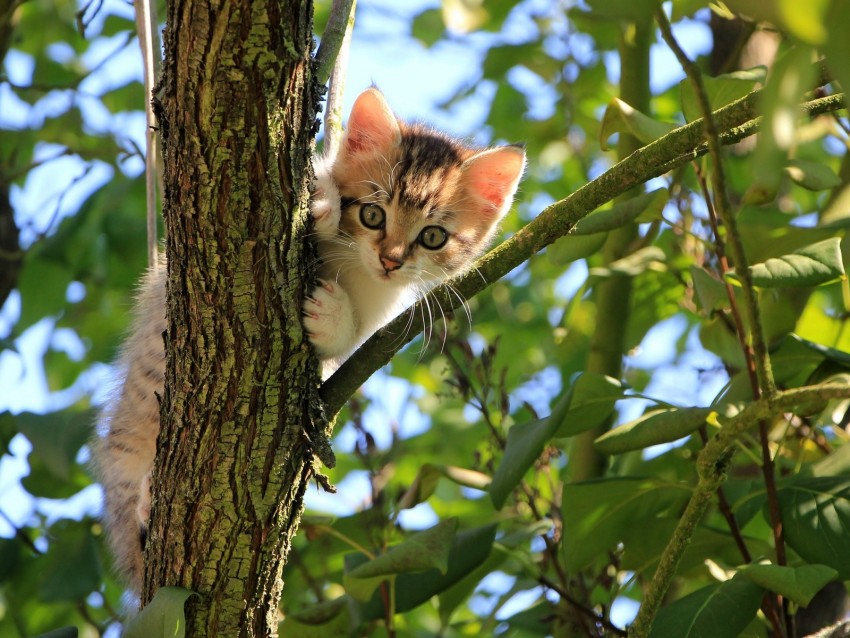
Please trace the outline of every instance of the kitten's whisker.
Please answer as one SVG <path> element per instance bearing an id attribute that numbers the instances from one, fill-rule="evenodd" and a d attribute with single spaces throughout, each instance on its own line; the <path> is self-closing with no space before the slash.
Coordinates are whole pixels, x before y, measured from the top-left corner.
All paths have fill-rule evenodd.
<path id="1" fill-rule="evenodd" d="M 433 295 L 433 290 L 429 290 L 429 291 L 425 293 L 426 298 L 433 298 L 436 305 L 440 312 L 442 318 L 443 324 L 443 333 L 441 346 L 440 350 L 441 352 L 444 350 L 447 337 L 447 333 L 448 329 L 446 316 L 439 299 L 434 293 Z"/>

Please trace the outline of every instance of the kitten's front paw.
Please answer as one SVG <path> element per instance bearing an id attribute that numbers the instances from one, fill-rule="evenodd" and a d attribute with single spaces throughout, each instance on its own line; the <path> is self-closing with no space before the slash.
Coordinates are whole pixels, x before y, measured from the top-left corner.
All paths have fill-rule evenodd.
<path id="1" fill-rule="evenodd" d="M 305 299 L 303 310 L 303 321 L 310 340 L 322 359 L 329 359 L 348 354 L 353 347 L 355 339 L 355 321 L 351 304 L 347 294 L 338 283 L 320 280 L 320 286 L 314 289 L 311 296 Z"/>
<path id="2" fill-rule="evenodd" d="M 341 213 L 340 196 L 336 185 L 330 173 L 330 167 L 326 165 L 328 161 L 324 160 L 315 162 L 315 177 L 311 194 L 310 207 L 317 232 L 321 234 L 335 234 L 339 226 Z"/>

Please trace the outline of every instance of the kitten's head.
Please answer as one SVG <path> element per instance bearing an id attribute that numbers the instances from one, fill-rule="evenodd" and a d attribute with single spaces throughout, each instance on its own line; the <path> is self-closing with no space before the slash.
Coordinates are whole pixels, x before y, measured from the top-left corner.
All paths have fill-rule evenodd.
<path id="1" fill-rule="evenodd" d="M 462 270 L 486 249 L 501 219 L 509 210 L 525 165 L 524 151 L 515 145 L 478 151 L 423 126 L 406 124 L 396 119 L 379 90 L 369 88 L 358 97 L 351 112 L 346 132 L 332 170 L 341 196 L 340 232 L 355 242 L 362 265 L 377 281 L 401 283 L 434 283 Z"/>

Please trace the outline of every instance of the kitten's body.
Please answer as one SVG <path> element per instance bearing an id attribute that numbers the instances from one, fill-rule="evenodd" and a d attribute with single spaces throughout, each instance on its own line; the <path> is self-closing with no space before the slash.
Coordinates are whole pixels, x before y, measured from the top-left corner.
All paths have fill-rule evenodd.
<path id="1" fill-rule="evenodd" d="M 437 283 L 469 266 L 488 244 L 501 217 L 508 211 L 524 166 L 524 154 L 516 146 L 477 151 L 423 127 L 406 125 L 396 120 L 380 93 L 370 88 L 356 100 L 338 157 L 314 161 L 316 180 L 311 206 L 318 243 L 321 283 L 304 302 L 304 326 L 327 372 L 349 355 L 358 344 Z M 149 481 L 159 429 L 159 397 L 163 392 L 165 356 L 162 334 L 165 330 L 165 266 L 161 263 L 143 278 L 131 330 L 118 362 L 126 377 L 117 398 L 103 414 L 103 436 L 97 440 L 95 455 L 105 493 L 105 520 L 117 566 L 135 592 L 140 591 L 143 572 L 142 546 L 150 505 Z"/>

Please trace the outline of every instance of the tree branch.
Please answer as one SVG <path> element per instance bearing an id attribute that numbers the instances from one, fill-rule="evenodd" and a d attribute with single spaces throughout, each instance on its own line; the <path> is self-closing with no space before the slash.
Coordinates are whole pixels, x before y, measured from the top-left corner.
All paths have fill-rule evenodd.
<path id="1" fill-rule="evenodd" d="M 342 18 L 335 13 L 345 14 L 347 4 L 347 12 L 345 27 L 342 39 L 338 46 L 337 53 L 329 79 L 328 91 L 324 116 L 324 154 L 331 157 L 336 155 L 342 135 L 342 119 L 343 99 L 349 52 L 355 17 L 356 0 L 343 0 L 334 3 L 332 17 L 336 21 Z M 319 60 L 319 54 L 327 50 L 320 47 L 317 57 L 317 64 L 323 64 Z M 323 47 L 328 36 L 327 30 L 323 39 Z"/>
<path id="2" fill-rule="evenodd" d="M 350 27 L 353 23 L 356 0 L 334 0 L 326 27 L 321 39 L 320 45 L 315 56 L 315 77 L 318 83 L 322 85 L 326 83 L 331 75 L 334 65 Z"/>
<path id="3" fill-rule="evenodd" d="M 578 221 L 606 202 L 649 179 L 659 176 L 706 153 L 708 149 L 703 138 L 703 120 L 700 119 L 673 131 L 633 153 L 604 173 L 565 198 L 549 206 L 511 238 L 484 255 L 471 270 L 438 287 L 430 293 L 444 308 L 453 309 L 478 293 L 557 239 L 569 233 Z M 325 403 L 328 416 L 335 415 L 352 393 L 374 372 L 390 361 L 391 357 L 423 329 L 424 302 L 419 302 L 367 340 L 321 387 L 320 394 Z M 713 116 L 723 144 L 732 144 L 757 132 L 761 119 L 757 114 L 757 106 L 761 91 L 754 92 L 714 112 Z M 843 93 L 806 102 L 801 105 L 801 116 L 812 116 L 837 110 L 844 107 Z"/>
<path id="4" fill-rule="evenodd" d="M 158 161 L 159 151 L 159 142 L 152 102 L 153 96 L 152 92 L 158 81 L 160 62 L 160 47 L 158 35 L 158 22 L 155 4 L 148 0 L 134 0 L 136 26 L 143 60 L 143 73 L 145 97 L 146 135 L 145 161 L 147 246 L 148 266 L 153 267 L 157 261 L 157 175 L 161 180 L 162 172 Z"/>

